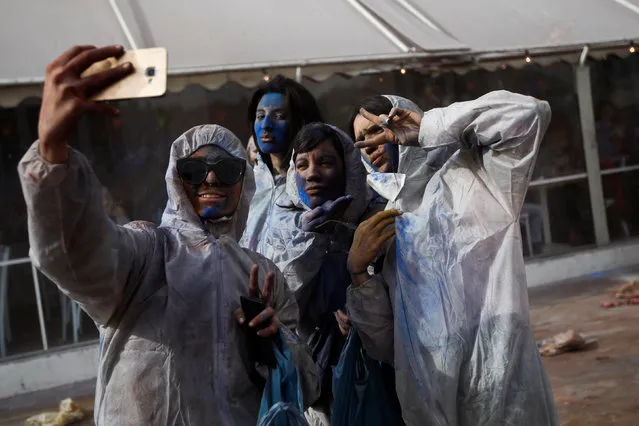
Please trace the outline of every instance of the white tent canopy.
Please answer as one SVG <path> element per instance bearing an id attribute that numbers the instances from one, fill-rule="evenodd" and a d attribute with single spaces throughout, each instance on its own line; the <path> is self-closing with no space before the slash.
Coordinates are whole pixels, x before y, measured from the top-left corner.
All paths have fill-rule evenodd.
<path id="1" fill-rule="evenodd" d="M 485 0 L 478 2 L 463 0 L 282 0 L 236 0 L 229 2 L 210 0 L 98 0 L 89 2 L 81 0 L 21 0 L 4 3 L 0 23 L 0 105 L 14 104 L 26 96 L 39 93 L 46 64 L 72 44 L 121 44 L 128 48 L 167 47 L 169 54 L 169 90 L 180 90 L 188 83 L 198 83 L 214 89 L 230 79 L 245 85 L 254 85 L 260 82 L 265 72 L 294 76 L 298 67 L 308 76 L 321 80 L 336 72 L 354 75 L 369 69 L 386 70 L 405 65 L 437 67 L 521 55 L 525 52 L 551 54 L 577 54 L 584 45 L 615 50 L 639 38 L 639 0 Z"/>

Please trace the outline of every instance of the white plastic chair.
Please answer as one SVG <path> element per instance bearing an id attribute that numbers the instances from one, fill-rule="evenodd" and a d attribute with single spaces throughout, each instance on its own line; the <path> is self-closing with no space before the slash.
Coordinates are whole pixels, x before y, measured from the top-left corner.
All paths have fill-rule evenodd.
<path id="1" fill-rule="evenodd" d="M 0 268 L 0 357 L 6 357 L 6 343 L 11 341 L 12 337 L 9 319 L 8 288 L 8 270 L 9 266 L 3 264 Z M 4 246 L 0 246 L 0 259 L 3 263 L 8 261 L 10 257 L 10 247 Z"/>

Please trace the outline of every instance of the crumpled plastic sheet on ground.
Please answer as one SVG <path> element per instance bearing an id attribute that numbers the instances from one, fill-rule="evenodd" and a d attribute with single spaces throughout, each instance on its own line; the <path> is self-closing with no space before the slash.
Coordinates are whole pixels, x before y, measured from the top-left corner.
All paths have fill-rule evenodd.
<path id="1" fill-rule="evenodd" d="M 25 421 L 25 426 L 65 426 L 70 425 L 85 418 L 86 415 L 82 409 L 72 399 L 68 398 L 61 401 L 60 403 L 58 412 L 47 412 L 36 415 L 29 418 Z"/>

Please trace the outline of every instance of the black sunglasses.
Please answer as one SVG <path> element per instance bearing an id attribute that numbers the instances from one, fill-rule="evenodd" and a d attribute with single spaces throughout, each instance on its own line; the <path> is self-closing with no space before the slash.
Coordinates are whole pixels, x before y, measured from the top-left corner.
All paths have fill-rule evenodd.
<path id="1" fill-rule="evenodd" d="M 244 174 L 247 163 L 243 160 L 235 158 L 228 158 L 220 159 L 211 163 L 195 158 L 184 158 L 177 161 L 177 170 L 184 182 L 193 185 L 197 185 L 201 184 L 205 181 L 207 176 L 210 171 L 214 172 L 219 182 L 225 185 L 232 185 L 240 181 Z"/>

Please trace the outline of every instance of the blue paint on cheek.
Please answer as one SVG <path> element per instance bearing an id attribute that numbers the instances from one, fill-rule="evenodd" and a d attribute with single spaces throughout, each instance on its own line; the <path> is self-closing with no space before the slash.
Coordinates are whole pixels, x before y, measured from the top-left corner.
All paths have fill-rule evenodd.
<path id="1" fill-rule="evenodd" d="M 306 206 L 311 207 L 311 202 L 310 198 L 306 192 L 305 189 L 305 182 L 304 180 L 299 173 L 296 173 L 296 181 L 298 190 L 298 194 L 300 198 L 300 199 Z"/>

